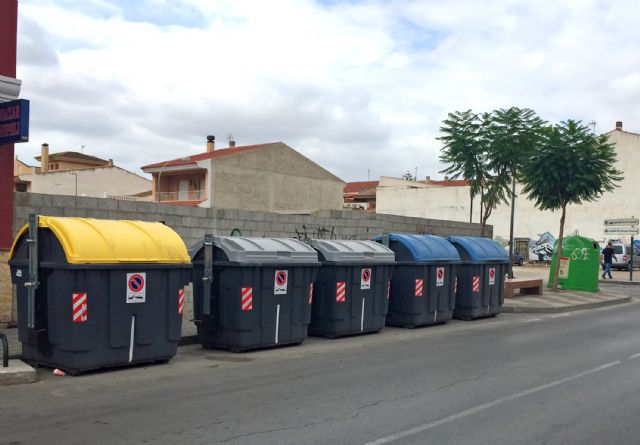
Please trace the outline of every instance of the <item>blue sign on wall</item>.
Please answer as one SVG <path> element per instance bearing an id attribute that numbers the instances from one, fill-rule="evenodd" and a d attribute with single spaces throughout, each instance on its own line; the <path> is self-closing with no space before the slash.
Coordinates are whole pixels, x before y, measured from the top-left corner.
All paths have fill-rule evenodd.
<path id="1" fill-rule="evenodd" d="M 27 142 L 29 134 L 29 100 L 19 99 L 18 100 L 2 103 L 0 103 L 0 145 L 11 143 Z"/>

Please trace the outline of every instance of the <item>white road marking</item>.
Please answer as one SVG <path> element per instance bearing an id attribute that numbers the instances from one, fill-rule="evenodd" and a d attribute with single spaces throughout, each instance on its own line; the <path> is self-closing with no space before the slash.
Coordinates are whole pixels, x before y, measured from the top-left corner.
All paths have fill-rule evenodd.
<path id="1" fill-rule="evenodd" d="M 527 323 L 532 322 L 538 322 L 543 320 L 540 318 L 536 318 L 532 319 L 524 320 L 523 322 Z"/>
<path id="2" fill-rule="evenodd" d="M 551 315 L 551 318 L 553 318 L 568 317 L 572 315 L 569 313 L 559 313 L 561 314 L 557 314 Z"/>
<path id="3" fill-rule="evenodd" d="M 628 357 L 628 360 L 633 360 L 639 358 L 640 358 L 640 353 L 636 353 L 638 354 L 634 354 Z"/>
<path id="4" fill-rule="evenodd" d="M 364 445 L 380 445 L 390 443 L 418 433 L 426 431 L 436 427 L 474 414 L 507 402 L 519 399 L 544 390 L 599 372 L 614 366 L 618 365 L 622 362 L 618 360 L 573 375 L 562 379 L 557 380 L 535 387 L 479 405 L 430 423 L 422 424 L 410 429 L 369 442 Z"/>

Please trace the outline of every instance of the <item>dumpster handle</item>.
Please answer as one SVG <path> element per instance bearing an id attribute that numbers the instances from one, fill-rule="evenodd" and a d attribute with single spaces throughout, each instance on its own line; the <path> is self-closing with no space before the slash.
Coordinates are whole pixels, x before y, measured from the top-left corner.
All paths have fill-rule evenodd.
<path id="1" fill-rule="evenodd" d="M 1 333 L 0 334 L 0 340 L 2 340 L 3 348 L 3 367 L 6 368 L 8 367 L 9 352 L 8 345 L 8 340 L 5 334 Z"/>
<path id="2" fill-rule="evenodd" d="M 384 231 L 382 235 L 382 244 L 386 247 L 388 248 L 390 244 L 390 236 L 389 232 Z"/>
<path id="3" fill-rule="evenodd" d="M 231 231 L 230 236 L 236 237 L 235 236 L 241 237 L 242 235 L 242 233 L 240 229 L 239 228 L 235 228 Z"/>
<path id="4" fill-rule="evenodd" d="M 204 272 L 202 280 L 204 289 L 203 296 L 203 302 L 202 313 L 205 315 L 211 315 L 211 293 L 213 278 L 213 235 L 209 234 L 205 234 L 204 243 Z"/>
<path id="5" fill-rule="evenodd" d="M 28 253 L 29 281 L 24 284 L 27 289 L 27 326 L 32 329 L 35 328 L 35 303 L 36 291 L 39 287 L 38 264 L 38 225 L 39 223 L 37 214 L 29 214 L 29 223 L 27 243 L 28 243 Z"/>

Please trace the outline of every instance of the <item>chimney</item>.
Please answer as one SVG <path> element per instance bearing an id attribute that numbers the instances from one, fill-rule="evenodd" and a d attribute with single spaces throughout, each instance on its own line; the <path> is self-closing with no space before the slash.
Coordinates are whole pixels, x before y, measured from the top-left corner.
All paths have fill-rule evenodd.
<path id="1" fill-rule="evenodd" d="M 623 122 L 621 121 L 616 121 L 616 130 L 623 130 Z"/>
<path id="2" fill-rule="evenodd" d="M 236 146 L 236 142 L 234 137 L 233 134 L 229 133 L 227 136 L 227 137 L 229 144 L 229 148 L 233 148 Z"/>
<path id="3" fill-rule="evenodd" d="M 107 165 L 108 167 L 112 167 L 114 166 L 113 159 L 109 158 L 111 159 L 108 159 L 108 163 Z"/>
<path id="4" fill-rule="evenodd" d="M 47 143 L 43 143 L 41 146 L 41 173 L 48 173 L 49 167 L 49 147 Z"/>
<path id="5" fill-rule="evenodd" d="M 449 177 L 448 176 L 444 176 L 444 181 L 449 181 Z"/>
<path id="6" fill-rule="evenodd" d="M 207 148 L 207 152 L 213 152 L 215 149 L 215 136 L 213 135 L 207 135 L 207 142 L 206 146 Z"/>

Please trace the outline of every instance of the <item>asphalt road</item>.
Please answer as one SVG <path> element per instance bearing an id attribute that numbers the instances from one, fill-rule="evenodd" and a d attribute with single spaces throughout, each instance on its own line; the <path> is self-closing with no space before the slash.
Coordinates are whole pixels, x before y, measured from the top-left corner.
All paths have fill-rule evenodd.
<path id="1" fill-rule="evenodd" d="M 180 348 L 179 355 L 170 364 L 96 373 L 79 377 L 53 377 L 49 371 L 41 372 L 41 383 L 0 388 L 0 444 L 118 444 L 141 443 L 180 444 L 430 444 L 640 444 L 640 303 L 632 303 L 603 309 L 545 316 L 505 314 L 493 319 L 412 330 L 390 328 L 379 334 L 335 340 L 311 339 L 302 346 L 243 354 L 201 350 L 195 345 Z"/>

